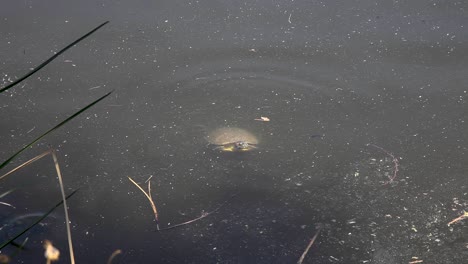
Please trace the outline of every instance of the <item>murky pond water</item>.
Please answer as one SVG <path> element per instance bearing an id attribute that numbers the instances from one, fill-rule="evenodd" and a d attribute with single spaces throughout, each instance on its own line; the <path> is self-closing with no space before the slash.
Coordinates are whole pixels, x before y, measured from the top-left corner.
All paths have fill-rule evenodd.
<path id="1" fill-rule="evenodd" d="M 361 2 L 324 3 L 305 1 L 277 2 L 157 2 L 143 1 L 124 3 L 80 1 L 69 6 L 52 1 L 48 3 L 10 3 L 0 13 L 1 85 L 8 83 L 105 19 L 112 22 L 0 98 L 0 156 L 5 160 L 20 147 L 109 90 L 116 89 L 111 96 L 36 145 L 20 158 L 24 161 L 47 150 L 49 144 L 57 149 L 68 192 L 81 188 L 69 202 L 76 259 L 81 263 L 104 263 L 116 248 L 124 251 L 112 263 L 296 263 L 319 227 L 321 231 L 303 263 L 405 263 L 422 260 L 429 263 L 462 263 L 468 255 L 465 220 L 447 227 L 450 221 L 468 210 L 466 163 L 467 147 L 466 121 L 468 64 L 466 4 L 461 3 L 435 2 L 389 3 Z M 0 192 L 16 189 L 0 200 L 13 206 L 0 206 L 3 240 L 34 216 L 46 211 L 61 199 L 52 159 L 47 157 L 2 181 Z M 68 261 L 64 213 L 58 209 L 43 224 L 15 241 L 20 245 L 27 236 L 26 249 L 16 254 L 18 247 L 8 246 L 0 253 L 12 255 L 18 264 L 43 261 L 42 240 L 49 239 L 61 250 L 63 263 Z M 205 137 L 219 127 L 239 127 L 258 137 L 258 149 L 241 153 L 224 153 L 213 149 Z M 160 227 L 165 228 L 209 214 L 200 220 L 175 228 L 157 232 L 152 209 L 146 197 L 127 178 L 132 178 L 146 188 L 149 178 L 153 198 L 158 210 Z"/>

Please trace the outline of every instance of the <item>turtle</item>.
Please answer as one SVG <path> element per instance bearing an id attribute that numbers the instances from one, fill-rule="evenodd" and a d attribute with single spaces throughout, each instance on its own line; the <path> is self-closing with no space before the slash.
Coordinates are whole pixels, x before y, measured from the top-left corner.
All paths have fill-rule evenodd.
<path id="1" fill-rule="evenodd" d="M 223 127 L 215 130 L 208 134 L 207 139 L 210 145 L 217 146 L 213 149 L 225 152 L 243 152 L 250 151 L 257 148 L 258 140 L 254 135 L 247 131 L 243 129 L 234 127 Z"/>

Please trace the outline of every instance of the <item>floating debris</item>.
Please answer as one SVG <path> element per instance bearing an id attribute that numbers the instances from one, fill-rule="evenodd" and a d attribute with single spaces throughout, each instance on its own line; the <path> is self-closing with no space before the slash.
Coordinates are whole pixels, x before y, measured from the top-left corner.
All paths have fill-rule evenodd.
<path id="1" fill-rule="evenodd" d="M 321 228 L 319 228 L 316 233 L 310 241 L 308 245 L 301 256 L 297 263 L 298 264 L 302 264 L 303 261 L 308 252 L 313 244 L 317 238 L 321 230 Z"/>
<path id="2" fill-rule="evenodd" d="M 141 187 L 130 177 L 127 178 L 136 186 L 136 187 L 140 189 L 150 202 L 154 215 L 154 216 L 156 223 L 157 230 L 159 230 L 159 221 L 158 212 L 155 204 L 152 198 L 151 193 L 151 183 L 152 182 L 148 181 L 148 192 L 147 192 Z"/>
<path id="3" fill-rule="evenodd" d="M 114 258 L 118 255 L 122 253 L 122 250 L 118 249 L 114 251 L 109 258 L 107 264 L 111 264 Z"/>
<path id="4" fill-rule="evenodd" d="M 48 264 L 54 261 L 59 261 L 60 251 L 52 245 L 51 241 L 47 240 L 45 240 L 44 243 L 44 247 L 45 251 L 44 255 L 47 260 L 47 264 Z"/>
<path id="5" fill-rule="evenodd" d="M 262 117 L 254 119 L 255 121 L 268 122 L 271 120 L 267 117 L 260 116 Z"/>
<path id="6" fill-rule="evenodd" d="M 422 260 L 421 260 L 417 257 L 412 257 L 410 262 L 408 263 L 411 264 L 421 263 L 424 261 Z"/>
<path id="7" fill-rule="evenodd" d="M 0 254 L 0 264 L 6 264 L 11 262 L 11 258 L 7 255 L 4 254 Z"/>
<path id="8" fill-rule="evenodd" d="M 393 183 L 396 178 L 397 178 L 397 174 L 399 170 L 399 163 L 398 158 L 396 158 L 393 154 L 381 147 L 374 144 L 370 144 L 370 143 L 366 145 L 369 146 L 371 146 L 379 149 L 385 153 L 391 158 L 393 163 L 394 163 L 394 170 L 393 175 L 390 176 L 389 174 L 388 179 L 389 179 L 388 181 L 384 183 L 384 185 Z"/>
<path id="9" fill-rule="evenodd" d="M 450 225 L 460 221 L 466 218 L 468 218 L 468 212 L 465 211 L 462 215 L 454 219 L 450 222 L 449 221 L 448 226 L 450 226 Z"/>

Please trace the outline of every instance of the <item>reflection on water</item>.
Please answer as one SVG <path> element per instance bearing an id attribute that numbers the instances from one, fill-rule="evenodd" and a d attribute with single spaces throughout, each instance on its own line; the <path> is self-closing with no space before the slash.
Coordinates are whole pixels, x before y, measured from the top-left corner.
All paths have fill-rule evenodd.
<path id="1" fill-rule="evenodd" d="M 46 213 L 37 212 L 39 213 L 31 213 L 17 216 L 3 221 L 4 223 L 1 229 L 5 234 L 7 238 L 13 238 L 17 234 L 24 230 L 32 224 L 38 219 Z M 44 221 L 39 224 L 38 227 L 43 228 L 51 224 L 51 219 L 56 219 L 56 217 L 50 214 L 48 221 Z M 34 231 L 37 232 L 37 230 Z M 24 234 L 27 235 L 29 234 Z"/>

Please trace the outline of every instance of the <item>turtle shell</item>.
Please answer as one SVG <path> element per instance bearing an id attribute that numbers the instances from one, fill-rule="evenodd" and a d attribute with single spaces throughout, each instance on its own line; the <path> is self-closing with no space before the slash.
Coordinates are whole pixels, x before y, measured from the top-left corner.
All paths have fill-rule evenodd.
<path id="1" fill-rule="evenodd" d="M 215 130 L 208 134 L 207 139 L 210 144 L 217 146 L 216 149 L 223 151 L 231 152 L 242 151 L 248 151 L 256 148 L 256 146 L 258 143 L 258 139 L 254 135 L 247 131 L 243 129 L 234 127 L 224 127 Z"/>

